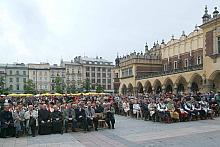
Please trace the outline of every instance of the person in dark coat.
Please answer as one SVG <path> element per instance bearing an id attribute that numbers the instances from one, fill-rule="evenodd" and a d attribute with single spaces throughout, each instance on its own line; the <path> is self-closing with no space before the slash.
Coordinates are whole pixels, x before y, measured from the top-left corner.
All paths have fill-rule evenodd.
<path id="1" fill-rule="evenodd" d="M 84 106 L 84 102 L 81 102 L 79 103 L 79 107 L 80 108 L 76 109 L 76 116 L 77 122 L 81 122 L 83 127 L 84 131 L 89 131 L 89 127 L 88 126 L 86 114 Z"/>
<path id="2" fill-rule="evenodd" d="M 51 113 L 52 127 L 52 132 L 55 133 L 59 132 L 59 133 L 63 134 L 63 118 L 62 111 L 61 113 L 58 109 L 58 106 L 56 105 L 53 106 L 54 111 Z"/>
<path id="3" fill-rule="evenodd" d="M 46 135 L 51 133 L 51 118 L 50 113 L 47 109 L 47 105 L 45 104 L 43 104 L 42 109 L 40 109 L 38 113 L 39 129 L 39 134 L 42 135 Z"/>
<path id="4" fill-rule="evenodd" d="M 110 130 L 111 128 L 114 129 L 115 129 L 115 125 L 114 127 L 115 123 L 115 117 L 114 119 L 115 110 L 113 106 L 112 107 L 110 103 L 106 104 L 106 105 L 104 109 L 104 112 L 106 116 L 106 122 Z"/>
<path id="5" fill-rule="evenodd" d="M 10 108 L 9 103 L 5 103 L 4 106 L 4 110 L 1 111 L 0 116 L 0 137 L 4 138 L 9 137 L 15 136 L 15 130 L 13 121 L 12 112 L 9 111 Z"/>

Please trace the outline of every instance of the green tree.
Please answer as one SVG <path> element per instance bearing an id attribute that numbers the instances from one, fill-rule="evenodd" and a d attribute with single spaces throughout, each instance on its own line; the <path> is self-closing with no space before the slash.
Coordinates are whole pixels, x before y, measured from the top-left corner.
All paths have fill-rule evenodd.
<path id="1" fill-rule="evenodd" d="M 24 91 L 25 93 L 36 94 L 36 89 L 35 85 L 33 81 L 29 79 L 26 83 L 25 81 L 24 87 Z"/>
<path id="2" fill-rule="evenodd" d="M 103 93 L 104 92 L 104 88 L 100 85 L 98 85 L 96 89 L 96 93 Z"/>
<path id="3" fill-rule="evenodd" d="M 90 92 L 91 88 L 91 84 L 89 79 L 86 79 L 84 82 L 83 87 L 86 92 Z"/>
<path id="4" fill-rule="evenodd" d="M 58 93 L 63 93 L 64 91 L 65 86 L 62 78 L 60 77 L 56 77 L 55 80 L 55 91 Z"/>
<path id="5" fill-rule="evenodd" d="M 67 88 L 67 93 L 76 93 L 77 89 L 76 89 L 75 85 L 68 85 Z"/>
<path id="6" fill-rule="evenodd" d="M 4 77 L 1 76 L 0 79 L 0 94 L 5 94 L 6 96 L 9 92 L 9 88 L 6 88 L 5 85 L 5 81 Z"/>

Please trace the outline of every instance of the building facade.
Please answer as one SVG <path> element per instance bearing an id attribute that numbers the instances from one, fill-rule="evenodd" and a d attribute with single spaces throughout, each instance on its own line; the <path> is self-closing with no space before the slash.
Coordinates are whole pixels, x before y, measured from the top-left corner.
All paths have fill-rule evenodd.
<path id="1" fill-rule="evenodd" d="M 114 67 L 112 62 L 106 60 L 101 57 L 92 58 L 77 56 L 79 57 L 75 57 L 74 62 L 80 64 L 82 67 L 82 78 L 84 83 L 87 78 L 90 82 L 92 91 L 95 91 L 98 86 L 101 86 L 105 92 L 113 92 L 113 79 L 112 68 Z"/>
<path id="2" fill-rule="evenodd" d="M 65 78 L 66 80 L 66 75 L 65 68 L 57 65 L 58 64 L 53 64 L 55 65 L 50 66 L 50 92 L 51 92 L 55 93 L 56 91 L 56 85 L 57 83 L 60 84 L 62 90 L 65 91 L 66 87 L 65 80 L 66 82 Z"/>
<path id="3" fill-rule="evenodd" d="M 135 53 L 132 55 L 121 57 L 116 59 L 116 66 L 113 71 L 119 76 L 115 79 L 114 85 L 118 83 L 119 87 L 118 92 L 122 94 L 154 93 L 167 92 L 181 93 L 184 92 L 206 92 L 212 90 L 220 90 L 220 20 L 220 16 L 216 7 L 211 17 L 206 7 L 205 9 L 205 13 L 202 18 L 203 23 L 200 27 L 196 26 L 194 30 L 187 36 L 183 31 L 180 38 L 176 39 L 172 36 L 171 40 L 166 43 L 163 40 L 159 45 L 158 41 L 149 51 L 147 44 L 145 47 L 145 53 Z M 128 77 L 123 77 L 123 69 L 127 70 Z M 142 59 L 144 63 L 142 67 L 140 67 L 140 62 Z M 134 61 L 129 64 L 129 60 L 133 60 Z M 145 66 L 149 63 L 149 67 Z M 130 72 L 133 75 L 129 76 Z M 131 70 L 128 69 L 132 66 Z"/>
<path id="4" fill-rule="evenodd" d="M 50 73 L 50 64 L 48 63 L 41 63 L 39 64 L 28 64 L 28 71 L 29 79 L 32 80 L 35 85 L 36 89 L 36 91 L 41 93 L 42 92 L 49 92 L 50 90 L 50 80 L 51 82 Z"/>
<path id="5" fill-rule="evenodd" d="M 16 63 L 14 64 L 6 64 L 5 69 L 5 84 L 6 88 L 9 88 L 10 92 L 13 93 L 24 93 L 24 88 L 26 81 L 27 83 L 28 77 L 28 68 L 25 64 L 21 63 L 21 64 Z"/>

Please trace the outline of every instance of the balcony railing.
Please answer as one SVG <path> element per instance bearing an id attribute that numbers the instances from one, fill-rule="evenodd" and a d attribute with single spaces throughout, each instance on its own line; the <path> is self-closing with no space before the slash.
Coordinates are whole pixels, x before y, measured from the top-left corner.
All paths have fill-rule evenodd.
<path id="1" fill-rule="evenodd" d="M 138 76 L 137 74 L 136 78 L 137 80 L 150 78 L 163 76 L 175 74 L 187 72 L 199 70 L 202 70 L 203 68 L 203 64 L 198 64 L 200 65 L 196 65 L 183 68 L 170 70 L 168 71 L 164 71 L 152 73 L 148 73 L 147 75 L 142 75 Z"/>

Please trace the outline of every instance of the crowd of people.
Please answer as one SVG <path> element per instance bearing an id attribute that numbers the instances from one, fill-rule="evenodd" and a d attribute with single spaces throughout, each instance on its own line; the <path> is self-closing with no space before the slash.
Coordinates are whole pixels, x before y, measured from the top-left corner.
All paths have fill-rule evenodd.
<path id="1" fill-rule="evenodd" d="M 0 105 L 1 109 L 0 116 L 0 137 L 4 138 L 7 137 L 19 137 L 25 135 L 32 135 L 34 138 L 37 134 L 41 135 L 45 135 L 53 133 L 67 133 L 71 129 L 72 133 L 78 130 L 84 130 L 82 131 L 87 132 L 93 129 L 98 132 L 98 121 L 103 119 L 109 129 L 114 129 L 115 120 L 114 116 L 115 110 L 113 106 L 113 102 L 110 98 L 102 97 L 93 97 L 89 96 L 71 97 L 67 96 L 57 97 L 53 96 L 49 97 L 44 96 L 40 97 L 9 97 L 5 96 L 0 98 Z"/>
<path id="2" fill-rule="evenodd" d="M 169 123 L 174 122 L 178 122 L 195 120 L 204 119 L 214 119 L 214 117 L 219 116 L 220 112 L 220 92 L 217 93 L 212 92 L 204 94 L 200 93 L 192 94 L 184 94 L 176 95 L 171 93 L 159 94 L 149 94 L 145 96 L 140 96 L 139 98 L 135 97 L 122 97 L 115 108 L 116 109 L 116 113 L 122 115 L 126 116 L 130 116 L 138 119 L 151 120 L 155 122 L 165 122 Z"/>
<path id="3" fill-rule="evenodd" d="M 114 114 L 123 115 L 123 116 L 146 120 L 150 120 L 154 122 L 163 122 L 167 123 L 207 119 L 212 119 L 220 115 L 220 92 L 198 93 L 178 94 L 178 95 L 168 92 L 169 93 L 149 94 L 134 96 L 113 95 L 103 96 L 91 96 L 93 95 L 85 96 L 50 96 L 14 97 L 0 97 L 0 106 L 1 110 L 0 115 L 0 137 L 7 137 L 14 136 L 18 137 L 22 135 L 32 135 L 34 138 L 36 134 L 43 135 L 54 133 L 66 133 L 71 129 L 72 132 L 83 130 L 85 133 L 93 129 L 98 132 L 99 122 L 100 121 L 104 122 L 109 129 L 115 129 L 115 119 Z"/>

